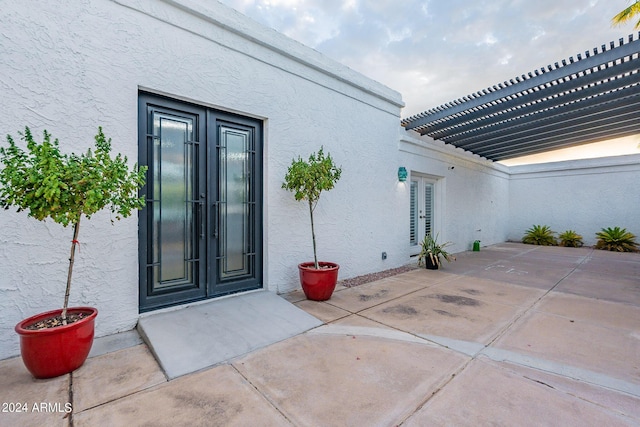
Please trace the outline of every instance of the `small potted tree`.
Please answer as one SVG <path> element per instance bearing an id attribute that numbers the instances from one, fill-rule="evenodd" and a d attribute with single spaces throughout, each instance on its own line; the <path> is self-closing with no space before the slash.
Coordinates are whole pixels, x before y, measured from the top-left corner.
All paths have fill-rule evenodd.
<path id="1" fill-rule="evenodd" d="M 93 343 L 94 325 L 97 309 L 90 307 L 68 307 L 75 254 L 82 216 L 90 219 L 93 214 L 108 206 L 117 219 L 128 216 L 135 210 L 143 207 L 143 199 L 138 196 L 138 190 L 143 185 L 146 169 L 129 169 L 126 158 L 119 154 L 114 158 L 110 156 L 111 140 L 106 138 L 101 127 L 95 137 L 95 149 L 80 155 L 61 153 L 57 139 L 51 142 L 51 136 L 45 129 L 43 143 L 35 141 L 28 126 L 20 138 L 26 142 L 26 151 L 19 147 L 10 135 L 7 136 L 8 147 L 0 147 L 0 206 L 6 209 L 13 207 L 40 221 L 50 219 L 64 227 L 71 225 L 73 230 L 63 308 L 31 316 L 18 323 L 15 328 L 20 337 L 21 354 L 26 367 L 37 378 L 50 378 L 73 371 L 84 363 Z"/>
<path id="2" fill-rule="evenodd" d="M 320 301 L 328 300 L 334 291 L 337 281 L 339 265 L 331 262 L 318 261 L 316 246 L 316 240 L 314 224 L 314 211 L 322 192 L 332 190 L 341 175 L 341 168 L 336 166 L 330 154 L 325 154 L 322 146 L 319 151 L 310 155 L 307 162 L 300 157 L 292 162 L 287 172 L 282 188 L 293 192 L 297 201 L 307 200 L 309 209 L 314 258 L 314 262 L 305 262 L 298 265 L 301 285 L 306 297 L 311 300 Z"/>

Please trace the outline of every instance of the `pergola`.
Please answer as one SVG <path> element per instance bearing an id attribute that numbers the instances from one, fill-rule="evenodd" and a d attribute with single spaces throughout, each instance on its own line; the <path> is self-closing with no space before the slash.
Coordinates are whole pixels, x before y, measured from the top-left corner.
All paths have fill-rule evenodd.
<path id="1" fill-rule="evenodd" d="M 636 134 L 640 132 L 640 32 L 634 41 L 630 34 L 626 44 L 622 37 L 616 46 L 614 42 L 581 54 L 563 61 L 533 71 L 529 73 L 403 120 L 403 126 L 494 161 Z"/>

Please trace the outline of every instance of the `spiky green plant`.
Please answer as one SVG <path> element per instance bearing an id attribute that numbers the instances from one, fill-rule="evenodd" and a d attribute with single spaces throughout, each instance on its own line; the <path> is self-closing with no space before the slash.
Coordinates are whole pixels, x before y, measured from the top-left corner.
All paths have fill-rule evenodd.
<path id="1" fill-rule="evenodd" d="M 432 264 L 439 268 L 441 265 L 440 255 L 449 262 L 457 258 L 444 249 L 444 248 L 452 244 L 451 242 L 437 243 L 438 235 L 434 238 L 429 232 L 425 237 L 421 244 L 421 251 L 418 258 L 418 265 L 421 266 L 425 264 L 428 256 Z"/>
<path id="2" fill-rule="evenodd" d="M 526 230 L 526 233 L 522 240 L 523 243 L 528 244 L 540 245 L 547 246 L 558 245 L 555 236 L 555 232 L 551 230 L 549 226 L 533 225 L 530 229 Z"/>
<path id="3" fill-rule="evenodd" d="M 560 241 L 559 244 L 560 246 L 569 247 L 583 247 L 583 240 L 582 242 L 583 237 L 574 230 L 567 230 L 566 232 L 560 233 L 558 237 Z"/>
<path id="4" fill-rule="evenodd" d="M 636 236 L 624 228 L 616 227 L 603 228 L 600 232 L 595 233 L 598 240 L 595 247 L 598 249 L 621 252 L 634 252 L 638 251 L 638 245 L 635 240 Z"/>

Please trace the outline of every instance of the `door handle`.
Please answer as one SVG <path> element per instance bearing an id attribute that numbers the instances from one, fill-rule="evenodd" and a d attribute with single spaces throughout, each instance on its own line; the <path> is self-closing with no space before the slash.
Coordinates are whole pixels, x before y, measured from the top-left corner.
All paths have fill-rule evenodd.
<path id="1" fill-rule="evenodd" d="M 200 202 L 199 205 L 199 229 L 200 239 L 202 239 L 205 237 L 204 234 L 204 223 L 203 225 L 204 219 L 204 203 Z"/>
<path id="2" fill-rule="evenodd" d="M 205 196 L 204 194 L 200 194 L 200 198 L 198 203 L 199 205 L 199 226 L 200 230 L 199 231 L 200 237 L 202 240 L 205 236 L 205 216 L 204 212 L 205 202 L 204 203 Z"/>
<path id="3" fill-rule="evenodd" d="M 218 203 L 213 203 L 212 206 L 212 234 L 213 238 L 217 239 L 218 237 L 218 227 Z"/>

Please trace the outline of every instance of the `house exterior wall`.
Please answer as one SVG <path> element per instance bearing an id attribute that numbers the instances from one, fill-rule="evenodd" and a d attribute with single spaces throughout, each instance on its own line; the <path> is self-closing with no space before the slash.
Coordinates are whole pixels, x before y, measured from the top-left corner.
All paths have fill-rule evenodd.
<path id="1" fill-rule="evenodd" d="M 288 166 L 297 155 L 305 157 L 323 146 L 343 169 L 342 178 L 332 192 L 323 194 L 315 214 L 320 259 L 341 263 L 342 278 L 403 265 L 408 257 L 398 205 L 405 203 L 405 195 L 396 188 L 398 126 L 402 101 L 400 94 L 353 71 L 292 40 L 258 24 L 220 3 L 177 0 L 42 2 L 28 1 L 4 3 L 0 15 L 2 23 L 0 81 L 4 109 L 0 119 L 0 133 L 14 135 L 28 125 L 39 140 L 45 128 L 61 141 L 63 150 L 81 152 L 91 146 L 99 124 L 113 141 L 113 150 L 127 155 L 132 164 L 138 157 L 138 90 L 144 90 L 264 120 L 264 288 L 278 293 L 298 288 L 297 263 L 313 259 L 307 207 L 280 187 Z M 12 327 L 25 317 L 62 306 L 71 232 L 50 221 L 42 223 L 8 210 L 0 216 L 0 359 L 19 354 L 18 339 Z M 102 212 L 81 224 L 70 305 L 94 305 L 100 312 L 96 325 L 97 337 L 133 328 L 138 320 L 138 226 L 136 216 L 111 224 L 109 212 Z M 388 260 L 381 261 L 380 251 L 388 251 Z"/>
<path id="2" fill-rule="evenodd" d="M 505 241 L 507 236 L 509 184 L 508 168 L 434 140 L 426 136 L 419 136 L 414 132 L 406 132 L 401 136 L 399 144 L 400 161 L 412 175 L 429 177 L 435 182 L 435 230 L 439 241 L 453 243 L 448 248 L 454 253 L 472 249 L 474 240 L 480 240 L 482 246 L 489 245 Z M 406 223 L 405 230 L 409 229 L 409 213 L 406 209 Z"/>
<path id="3" fill-rule="evenodd" d="M 522 230 L 534 223 L 547 222 L 559 232 L 565 223 L 583 233 L 576 223 L 579 218 L 587 229 L 619 224 L 640 235 L 633 213 L 638 211 L 638 157 L 621 166 L 576 164 L 574 168 L 519 167 L 510 169 L 400 128 L 401 95 L 258 23 L 218 3 L 189 0 L 90 0 L 63 3 L 27 1 L 3 3 L 0 14 L 2 24 L 0 82 L 4 111 L 0 116 L 0 134 L 15 136 L 27 124 L 39 140 L 45 128 L 61 141 L 63 150 L 82 152 L 91 146 L 99 124 L 113 141 L 114 151 L 123 153 L 134 163 L 138 154 L 138 93 L 142 90 L 263 120 L 264 126 L 264 179 L 263 216 L 264 288 L 279 294 L 298 288 L 297 263 L 313 258 L 307 206 L 280 187 L 290 161 L 299 155 L 306 157 L 322 145 L 343 169 L 342 177 L 333 191 L 323 194 L 315 213 L 319 258 L 341 264 L 340 277 L 346 278 L 403 265 L 410 261 L 409 232 L 409 183 L 398 182 L 397 167 L 404 166 L 412 176 L 427 176 L 436 183 L 436 230 L 441 241 L 452 241 L 451 253 L 469 250 L 474 240 L 481 240 L 483 246 L 521 237 Z M 22 318 L 62 306 L 71 232 L 50 221 L 40 223 L 13 211 L 0 212 L 0 360 L 18 354 L 18 339 L 12 329 Z M 92 305 L 100 311 L 95 330 L 99 337 L 133 328 L 138 320 L 138 223 L 136 216 L 111 224 L 108 211 L 82 221 L 70 305 Z M 586 207 L 578 216 L 565 200 L 575 196 Z M 591 212 L 602 212 L 607 221 L 595 223 Z M 554 209 L 542 206 L 550 196 L 553 201 Z M 608 194 L 606 204 L 593 195 Z M 623 213 L 607 207 L 624 206 Z"/>
<path id="4" fill-rule="evenodd" d="M 583 236 L 585 245 L 594 245 L 596 241 L 595 233 L 603 228 L 620 226 L 640 237 L 640 155 L 630 155 L 595 159 L 569 161 L 532 165 L 515 166 L 510 168 L 511 178 L 509 190 L 509 209 L 510 215 L 508 240 L 520 241 L 527 229 L 534 225 L 547 225 L 554 231 L 559 233 L 572 229 Z"/>

